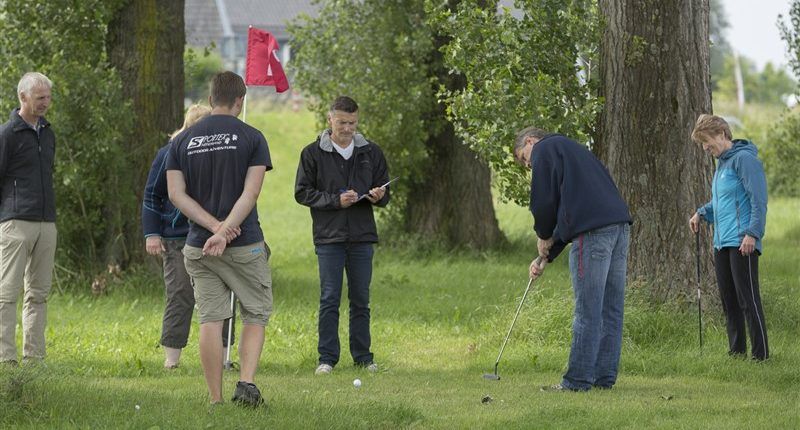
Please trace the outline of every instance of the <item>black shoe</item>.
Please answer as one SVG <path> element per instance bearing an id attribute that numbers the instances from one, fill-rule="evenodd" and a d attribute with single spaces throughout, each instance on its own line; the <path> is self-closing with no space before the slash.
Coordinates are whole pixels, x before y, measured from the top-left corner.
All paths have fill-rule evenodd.
<path id="1" fill-rule="evenodd" d="M 238 381 L 236 387 L 232 400 L 233 401 L 243 406 L 256 407 L 260 406 L 264 404 L 264 400 L 255 384 L 241 381 Z"/>

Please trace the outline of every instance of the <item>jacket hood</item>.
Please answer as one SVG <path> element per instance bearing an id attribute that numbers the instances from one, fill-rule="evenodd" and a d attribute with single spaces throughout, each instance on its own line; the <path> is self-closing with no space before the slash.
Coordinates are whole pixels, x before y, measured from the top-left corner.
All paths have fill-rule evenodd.
<path id="1" fill-rule="evenodd" d="M 333 152 L 333 142 L 330 136 L 331 132 L 331 129 L 326 129 L 320 134 L 319 139 L 319 145 L 321 149 L 327 152 Z M 353 138 L 353 142 L 356 147 L 360 147 L 365 146 L 369 143 L 364 136 L 359 133 L 355 133 Z"/>
<path id="2" fill-rule="evenodd" d="M 721 160 L 727 160 L 733 157 L 741 152 L 750 152 L 753 156 L 757 156 L 758 152 L 757 148 L 751 141 L 743 139 L 736 139 L 732 141 L 733 145 L 729 150 L 722 153 L 719 158 Z"/>
<path id="3" fill-rule="evenodd" d="M 9 116 L 9 120 L 13 126 L 13 130 L 16 132 L 26 128 L 31 128 L 28 124 L 19 114 L 20 108 L 18 107 L 12 110 Z M 39 121 L 42 127 L 51 125 L 44 117 L 40 117 Z"/>

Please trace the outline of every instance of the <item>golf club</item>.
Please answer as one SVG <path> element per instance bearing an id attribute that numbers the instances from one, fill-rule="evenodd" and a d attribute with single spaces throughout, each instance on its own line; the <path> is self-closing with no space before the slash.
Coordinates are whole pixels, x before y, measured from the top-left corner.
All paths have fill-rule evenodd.
<path id="1" fill-rule="evenodd" d="M 228 328 L 227 342 L 226 353 L 226 358 L 224 364 L 224 370 L 235 370 L 235 363 L 232 362 L 230 358 L 230 352 L 233 341 L 232 337 L 235 318 L 235 302 L 236 298 L 232 290 L 231 293 L 231 307 L 232 315 L 229 321 Z"/>
<path id="2" fill-rule="evenodd" d="M 702 319 L 701 296 L 701 273 L 700 250 L 700 232 L 699 227 L 696 234 L 696 252 L 697 274 L 697 300 L 698 306 L 699 340 L 700 348 L 702 351 L 703 345 L 703 330 Z"/>
<path id="3" fill-rule="evenodd" d="M 498 366 L 507 343 L 509 339 L 520 312 L 533 281 L 533 278 L 529 278 L 529 281 L 519 304 L 515 315 L 501 348 L 494 366 L 494 373 L 488 373 L 483 375 L 483 378 L 496 381 L 501 379 L 498 373 Z M 535 264 L 538 266 L 541 262 L 541 257 L 537 257 Z"/>

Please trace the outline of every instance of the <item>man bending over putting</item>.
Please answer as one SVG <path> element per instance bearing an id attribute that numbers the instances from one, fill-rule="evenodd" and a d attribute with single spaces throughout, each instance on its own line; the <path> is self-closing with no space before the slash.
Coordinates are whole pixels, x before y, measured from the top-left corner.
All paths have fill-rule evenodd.
<path id="1" fill-rule="evenodd" d="M 625 283 L 631 218 L 628 209 L 607 169 L 586 147 L 562 135 L 548 133 L 533 127 L 528 127 L 517 134 L 513 152 L 517 162 L 532 169 L 530 208 L 535 220 L 539 256 L 551 263 L 568 243 L 572 243 L 569 259 L 575 305 L 571 348 L 567 371 L 563 376 L 562 382 L 546 389 L 578 391 L 587 391 L 593 388 L 610 389 L 616 382 L 621 348 Z M 540 276 L 546 264 L 539 265 L 535 259 L 529 267 L 531 279 Z"/>

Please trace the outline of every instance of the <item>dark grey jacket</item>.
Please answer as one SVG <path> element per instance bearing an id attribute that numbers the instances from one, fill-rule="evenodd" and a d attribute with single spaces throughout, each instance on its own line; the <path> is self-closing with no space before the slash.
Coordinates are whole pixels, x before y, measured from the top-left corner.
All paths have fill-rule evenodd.
<path id="1" fill-rule="evenodd" d="M 9 121 L 0 126 L 0 222 L 12 219 L 34 221 L 55 222 L 56 214 L 53 178 L 55 155 L 55 137 L 49 123 L 44 118 L 40 119 L 40 129 L 38 133 L 19 116 L 19 107 L 11 112 Z"/>
<path id="2" fill-rule="evenodd" d="M 346 242 L 378 242 L 378 237 L 371 202 L 365 198 L 347 208 L 342 209 L 339 195 L 345 190 L 352 189 L 361 194 L 367 193 L 371 188 L 382 186 L 389 181 L 387 165 L 383 153 L 379 147 L 359 134 L 354 135 L 354 151 L 352 157 L 353 162 L 349 177 L 344 174 L 346 161 L 334 150 L 329 131 L 325 130 L 317 139 L 302 150 L 296 177 L 295 194 L 296 201 L 310 208 L 313 224 L 313 239 L 315 245 Z M 384 196 L 376 205 L 381 206 L 387 205 L 390 199 L 388 187 Z"/>

